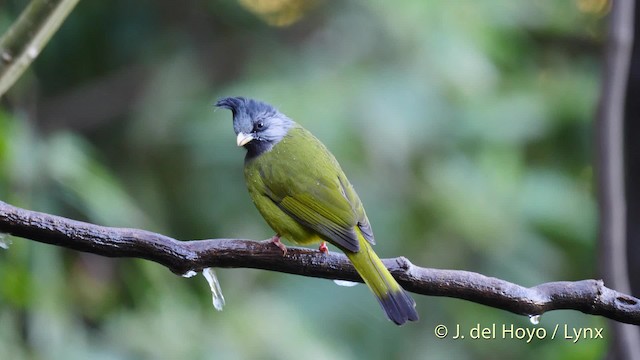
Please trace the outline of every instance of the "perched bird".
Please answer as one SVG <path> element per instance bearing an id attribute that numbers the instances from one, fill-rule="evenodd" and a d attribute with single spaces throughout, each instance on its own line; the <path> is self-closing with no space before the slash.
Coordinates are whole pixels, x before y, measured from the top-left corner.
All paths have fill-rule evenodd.
<path id="1" fill-rule="evenodd" d="M 327 252 L 325 240 L 343 251 L 379 301 L 390 320 L 399 325 L 418 319 L 414 301 L 395 280 L 372 249 L 374 242 L 373 232 L 361 201 L 335 158 L 323 144 L 308 131 L 272 106 L 256 100 L 239 97 L 229 97 L 218 100 L 216 106 L 231 110 L 233 115 L 233 125 L 237 138 L 237 145 L 247 149 L 244 166 L 244 173 L 249 193 L 255 205 L 268 224 L 276 233 L 272 240 L 286 255 L 286 248 L 280 241 L 281 236 L 297 244 L 304 245 L 321 242 L 320 251 Z"/>

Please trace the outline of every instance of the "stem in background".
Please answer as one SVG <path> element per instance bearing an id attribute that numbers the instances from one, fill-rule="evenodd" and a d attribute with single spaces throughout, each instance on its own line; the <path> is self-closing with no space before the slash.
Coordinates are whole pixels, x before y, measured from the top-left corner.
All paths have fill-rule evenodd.
<path id="1" fill-rule="evenodd" d="M 625 106 L 633 44 L 634 28 L 634 14 L 635 0 L 617 0 L 612 3 L 606 47 L 604 73 L 595 130 L 597 150 L 598 200 L 600 213 L 599 256 L 601 276 L 610 286 L 630 294 L 631 290 L 629 279 L 627 257 L 629 237 L 627 219 L 627 206 L 625 189 L 625 158 L 624 154 L 625 142 L 624 132 L 625 116 Z M 609 357 L 613 359 L 637 359 L 640 355 L 640 330 L 636 327 L 632 327 L 617 323 L 612 323 L 613 333 Z"/>
<path id="2" fill-rule="evenodd" d="M 0 97 L 6 93 L 38 55 L 78 2 L 78 0 L 32 0 L 27 7 L 0 39 Z"/>

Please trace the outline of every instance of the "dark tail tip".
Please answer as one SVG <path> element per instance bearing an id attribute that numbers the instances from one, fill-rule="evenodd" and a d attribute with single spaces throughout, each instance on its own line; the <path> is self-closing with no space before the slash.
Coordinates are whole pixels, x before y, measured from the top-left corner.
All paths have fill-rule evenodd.
<path id="1" fill-rule="evenodd" d="M 398 325 L 401 325 L 408 321 L 416 321 L 420 319 L 415 308 L 415 302 L 402 288 L 397 291 L 392 291 L 379 298 L 379 302 L 386 313 L 389 319 Z"/>

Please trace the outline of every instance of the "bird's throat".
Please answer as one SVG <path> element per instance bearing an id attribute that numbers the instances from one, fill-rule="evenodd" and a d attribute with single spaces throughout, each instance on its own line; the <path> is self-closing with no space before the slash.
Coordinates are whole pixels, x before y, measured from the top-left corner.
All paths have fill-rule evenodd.
<path id="1" fill-rule="evenodd" d="M 247 149 L 247 153 L 245 157 L 245 162 L 253 159 L 259 156 L 264 153 L 269 151 L 273 148 L 274 144 L 270 142 L 266 141 L 254 140 L 243 146 Z"/>

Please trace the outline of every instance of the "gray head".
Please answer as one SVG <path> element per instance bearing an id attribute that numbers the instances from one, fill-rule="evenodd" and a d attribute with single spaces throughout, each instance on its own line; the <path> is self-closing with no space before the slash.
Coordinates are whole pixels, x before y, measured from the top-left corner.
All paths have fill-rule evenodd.
<path id="1" fill-rule="evenodd" d="M 240 97 L 229 97 L 220 99 L 216 102 L 215 106 L 225 108 L 231 110 L 233 115 L 233 124 L 234 130 L 237 136 L 237 142 L 238 146 L 244 146 L 248 151 L 250 156 L 256 156 L 266 151 L 268 151 L 283 138 L 295 123 L 272 106 L 263 102 L 257 100 Z"/>

